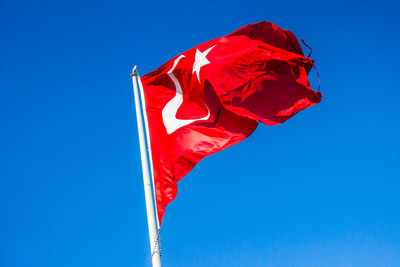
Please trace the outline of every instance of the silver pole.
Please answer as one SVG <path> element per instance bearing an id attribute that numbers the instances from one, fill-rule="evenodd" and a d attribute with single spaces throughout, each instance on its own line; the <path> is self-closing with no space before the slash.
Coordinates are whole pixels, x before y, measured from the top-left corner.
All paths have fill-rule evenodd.
<path id="1" fill-rule="evenodd" d="M 154 172 L 152 159 L 152 155 L 150 139 L 150 134 L 146 110 L 146 102 L 145 102 L 143 86 L 141 82 L 140 76 L 138 71 L 136 71 L 140 94 L 141 99 L 142 109 L 144 121 L 145 131 L 146 133 L 147 147 L 149 158 L 151 174 L 153 189 L 153 200 L 155 204 L 156 212 L 157 210 L 156 193 L 155 194 Z M 156 213 L 156 217 L 157 229 L 161 229 L 160 228 L 157 211 Z"/>
<path id="2" fill-rule="evenodd" d="M 155 267 L 161 267 L 160 253 L 159 251 L 158 234 L 152 194 L 152 191 L 150 179 L 148 162 L 143 124 L 139 95 L 138 90 L 138 76 L 136 72 L 137 66 L 135 66 L 132 71 L 131 78 L 132 78 L 133 86 L 134 97 L 139 139 L 140 151 L 142 167 L 143 180 L 144 184 L 145 198 L 147 218 L 150 243 L 152 266 Z"/>

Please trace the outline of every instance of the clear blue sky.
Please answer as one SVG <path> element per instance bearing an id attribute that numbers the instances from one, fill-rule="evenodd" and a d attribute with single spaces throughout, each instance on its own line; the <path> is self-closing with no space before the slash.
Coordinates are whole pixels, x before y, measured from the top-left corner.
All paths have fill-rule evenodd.
<path id="1" fill-rule="evenodd" d="M 138 64 L 141 75 L 150 72 L 169 59 L 202 42 L 225 35 L 246 24 L 267 20 L 293 32 L 311 46 L 321 78 L 322 103 L 300 113 L 282 125 L 273 127 L 261 125 L 250 138 L 239 144 L 203 160 L 179 185 L 179 197 L 168 207 L 163 223 L 162 260 L 165 267 L 193 266 L 310 267 L 400 267 L 400 128 L 399 91 L 400 4 L 395 1 L 297 1 L 253 1 L 1 1 L 0 9 L 0 267 L 101 267 L 150 266 L 150 255 L 130 72 L 134 64 Z M 316 76 L 313 71 L 310 77 L 315 88 Z"/>

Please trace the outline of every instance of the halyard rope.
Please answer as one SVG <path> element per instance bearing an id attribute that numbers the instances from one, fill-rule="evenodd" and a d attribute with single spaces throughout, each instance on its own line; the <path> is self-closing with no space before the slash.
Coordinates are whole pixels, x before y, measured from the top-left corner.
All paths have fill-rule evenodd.
<path id="1" fill-rule="evenodd" d="M 161 258 L 161 228 L 159 228 L 158 231 L 157 236 L 155 241 L 154 246 L 152 250 L 151 257 L 151 261 L 152 259 L 154 255 L 154 254 L 158 252 Z M 157 251 L 157 246 L 158 244 L 159 251 Z"/>

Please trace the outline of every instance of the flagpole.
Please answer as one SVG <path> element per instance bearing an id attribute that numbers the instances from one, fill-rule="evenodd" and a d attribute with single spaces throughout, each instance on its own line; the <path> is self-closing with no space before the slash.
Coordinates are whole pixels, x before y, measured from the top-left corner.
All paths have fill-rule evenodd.
<path id="1" fill-rule="evenodd" d="M 138 70 L 136 70 L 136 74 L 139 87 L 139 93 L 141 101 L 142 106 L 141 104 L 143 114 L 145 130 L 146 133 L 147 147 L 149 158 L 151 174 L 152 183 L 153 187 L 153 198 L 155 210 L 157 211 L 156 193 L 155 193 L 154 172 L 152 159 L 152 155 L 150 139 L 150 134 L 146 110 L 146 103 L 144 97 L 143 85 L 142 85 L 140 77 Z M 155 213 L 157 228 L 160 232 L 160 227 L 157 212 Z M 161 253 L 161 247 L 160 248 L 160 255 Z M 159 242 L 162 241 L 159 238 Z M 161 244 L 159 243 L 159 246 L 161 246 Z"/>
<path id="2" fill-rule="evenodd" d="M 131 76 L 132 79 L 136 114 L 139 140 L 142 170 L 144 186 L 147 218 L 150 243 L 152 266 L 155 267 L 161 267 L 161 264 L 159 247 L 157 226 L 155 214 L 149 170 L 147 154 L 146 149 L 145 136 L 143 126 L 143 122 L 142 117 L 140 100 L 138 90 L 138 75 L 136 71 L 137 67 L 138 66 L 134 66 Z"/>

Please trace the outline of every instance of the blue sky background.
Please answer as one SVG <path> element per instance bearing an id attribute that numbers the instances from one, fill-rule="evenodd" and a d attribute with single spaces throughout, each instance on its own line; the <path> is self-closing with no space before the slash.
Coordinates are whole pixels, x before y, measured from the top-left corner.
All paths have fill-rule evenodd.
<path id="1" fill-rule="evenodd" d="M 204 159 L 179 185 L 179 197 L 168 207 L 163 223 L 162 256 L 163 266 L 180 266 L 325 267 L 331 266 L 350 267 L 400 267 L 400 125 L 399 92 L 400 3 L 395 1 L 262 1 L 0 1 L 0 267 L 54 267 L 151 266 L 147 226 L 130 71 L 136 63 L 141 74 L 150 72 L 172 57 L 200 43 L 229 33 L 247 24 L 267 20 L 293 32 L 312 46 L 314 59 L 321 75 L 322 103 L 300 113 L 282 125 L 271 127 L 260 125 L 253 135 L 244 142 Z M 313 71 L 310 76 L 315 89 L 317 78 Z"/>

